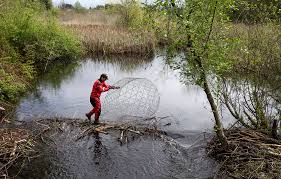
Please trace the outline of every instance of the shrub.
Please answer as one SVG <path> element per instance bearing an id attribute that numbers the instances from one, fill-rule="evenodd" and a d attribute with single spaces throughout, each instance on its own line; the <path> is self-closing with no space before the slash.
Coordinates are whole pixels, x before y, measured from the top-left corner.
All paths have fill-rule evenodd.
<path id="1" fill-rule="evenodd" d="M 63 27 L 59 26 L 52 14 L 46 11 L 45 8 L 40 1 L 28 1 L 24 2 L 19 0 L 14 1 L 4 0 L 0 8 L 1 15 L 0 16 L 0 79 L 1 77 L 0 86 L 0 100 L 14 100 L 19 93 L 25 91 L 28 81 L 34 77 L 35 73 L 35 67 L 43 67 L 51 63 L 55 60 L 64 59 L 70 59 L 75 58 L 80 55 L 82 51 L 79 40 L 73 35 L 67 31 Z"/>
<path id="2" fill-rule="evenodd" d="M 138 28 L 142 27 L 144 18 L 144 11 L 141 6 L 139 2 L 136 0 L 125 0 L 122 4 L 122 6 L 116 6 L 121 16 L 120 24 L 126 27 L 137 28 Z"/>

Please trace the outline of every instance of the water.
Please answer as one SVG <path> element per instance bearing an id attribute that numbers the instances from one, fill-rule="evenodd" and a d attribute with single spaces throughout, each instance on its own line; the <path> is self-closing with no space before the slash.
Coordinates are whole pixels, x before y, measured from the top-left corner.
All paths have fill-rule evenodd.
<path id="1" fill-rule="evenodd" d="M 89 98 L 93 82 L 98 78 L 101 73 L 107 73 L 109 77 L 108 83 L 111 84 L 125 77 L 146 78 L 152 81 L 156 86 L 160 94 L 160 102 L 159 109 L 156 114 L 157 117 L 165 117 L 159 122 L 159 126 L 162 130 L 167 131 L 168 136 L 176 141 L 176 145 L 169 145 L 159 139 L 151 137 L 139 137 L 125 145 L 120 145 L 117 140 L 119 133 L 111 133 L 107 135 L 101 134 L 97 137 L 92 137 L 76 142 L 75 137 L 83 131 L 65 122 L 62 133 L 51 131 L 48 138 L 51 142 L 40 147 L 41 156 L 31 161 L 23 170 L 21 178 L 164 178 L 207 178 L 213 176 L 216 168 L 215 162 L 207 157 L 204 148 L 213 126 L 212 114 L 203 90 L 199 87 L 191 84 L 185 86 L 180 80 L 179 72 L 172 70 L 166 63 L 164 57 L 158 56 L 152 58 L 123 57 L 117 58 L 88 58 L 68 64 L 55 64 L 50 71 L 40 79 L 35 89 L 22 98 L 16 111 L 17 121 L 32 121 L 38 119 L 60 117 L 64 118 L 85 120 L 85 113 L 91 109 Z M 229 123 L 229 118 L 225 117 L 223 123 Z M 106 94 L 102 94 L 103 101 Z"/>
<path id="2" fill-rule="evenodd" d="M 185 178 L 207 178 L 213 175 L 215 170 L 215 163 L 206 157 L 204 148 L 208 136 L 198 133 L 194 133 L 190 134 L 186 141 L 193 145 L 187 148 L 177 144 L 165 142 L 157 137 L 149 136 L 137 136 L 130 138 L 128 143 L 120 145 L 116 137 L 120 135 L 118 131 L 111 131 L 108 135 L 102 134 L 86 137 L 77 141 L 78 136 L 82 133 L 81 129 L 64 121 L 61 126 L 62 131 L 52 130 L 43 136 L 44 144 L 39 145 L 40 156 L 31 160 L 31 162 L 23 168 L 19 178 L 102 178 L 109 179 L 113 178 L 128 179 L 134 178 L 141 179 L 157 178 L 166 179 L 176 178 L 180 179 Z M 200 137 L 202 141 L 198 140 Z"/>
<path id="3" fill-rule="evenodd" d="M 41 79 L 36 90 L 30 93 L 22 99 L 17 109 L 17 116 L 18 120 L 23 121 L 30 120 L 34 118 L 49 118 L 56 117 L 85 118 L 85 113 L 89 111 L 91 107 L 89 101 L 89 97 L 93 82 L 98 78 L 101 73 L 107 73 L 109 77 L 108 83 L 111 84 L 125 77 L 146 78 L 152 81 L 156 86 L 160 94 L 160 106 L 156 116 L 163 117 L 169 116 L 168 121 L 179 130 L 186 130 L 205 131 L 211 129 L 213 124 L 211 111 L 204 93 L 200 87 L 193 85 L 185 85 L 180 82 L 179 73 L 169 68 L 162 56 L 151 59 L 131 58 L 122 57 L 118 59 L 111 58 L 95 59 L 89 58 L 78 62 L 77 64 L 63 65 L 57 67 Z M 102 94 L 103 99 L 106 94 Z"/>

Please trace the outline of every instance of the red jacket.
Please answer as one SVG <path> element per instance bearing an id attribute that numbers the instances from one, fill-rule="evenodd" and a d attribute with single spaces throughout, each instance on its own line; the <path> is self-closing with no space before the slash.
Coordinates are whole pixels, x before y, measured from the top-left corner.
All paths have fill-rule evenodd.
<path id="1" fill-rule="evenodd" d="M 102 92 L 105 92 L 109 90 L 110 86 L 111 85 L 109 85 L 104 82 L 99 81 L 101 80 L 96 80 L 93 85 L 91 94 L 91 98 L 95 98 L 95 97 L 99 98 L 100 97 Z"/>

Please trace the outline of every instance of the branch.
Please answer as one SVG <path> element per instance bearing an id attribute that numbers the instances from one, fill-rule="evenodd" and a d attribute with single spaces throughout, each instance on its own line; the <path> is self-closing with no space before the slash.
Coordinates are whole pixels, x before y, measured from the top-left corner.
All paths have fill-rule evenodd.
<path id="1" fill-rule="evenodd" d="M 215 7 L 214 8 L 211 22 L 210 27 L 208 34 L 206 38 L 206 41 L 204 47 L 204 52 L 206 49 L 207 43 L 208 43 L 213 29 L 213 25 L 216 12 L 218 1 L 215 2 Z"/>

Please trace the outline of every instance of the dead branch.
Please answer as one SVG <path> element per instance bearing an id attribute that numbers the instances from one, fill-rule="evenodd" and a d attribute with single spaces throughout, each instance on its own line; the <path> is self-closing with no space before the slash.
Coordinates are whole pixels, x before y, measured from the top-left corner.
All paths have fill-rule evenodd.
<path id="1" fill-rule="evenodd" d="M 274 176 L 279 177 L 281 168 L 281 142 L 271 137 L 271 134 L 267 134 L 256 130 L 244 129 L 240 129 L 236 128 L 236 129 L 229 130 L 226 132 L 226 136 L 229 142 L 229 148 L 222 148 L 218 141 L 215 137 L 209 144 L 207 148 L 208 155 L 216 159 L 220 163 L 219 168 L 218 176 L 222 176 L 227 177 L 234 176 L 237 178 L 241 178 L 242 175 L 244 179 L 245 178 L 258 178 L 262 174 L 266 174 L 265 178 L 272 178 Z M 267 167 L 269 163 L 275 167 L 269 171 Z"/>

